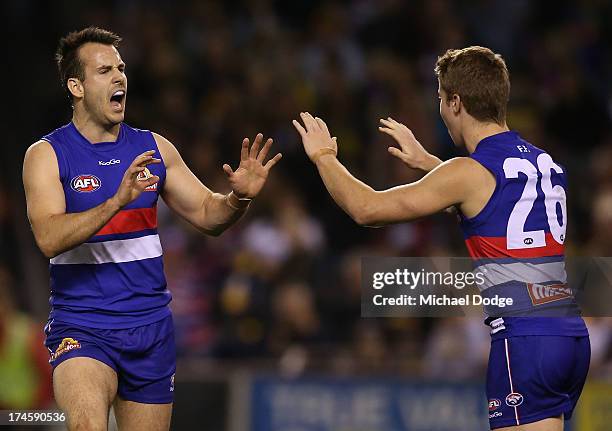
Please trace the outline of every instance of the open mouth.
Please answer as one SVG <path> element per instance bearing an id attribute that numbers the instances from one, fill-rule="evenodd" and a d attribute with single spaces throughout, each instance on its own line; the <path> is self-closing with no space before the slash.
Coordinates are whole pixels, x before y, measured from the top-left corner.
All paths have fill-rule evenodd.
<path id="1" fill-rule="evenodd" d="M 116 90 L 112 95 L 110 99 L 111 106 L 114 111 L 120 111 L 122 110 L 124 106 L 124 102 L 126 94 L 124 90 Z"/>

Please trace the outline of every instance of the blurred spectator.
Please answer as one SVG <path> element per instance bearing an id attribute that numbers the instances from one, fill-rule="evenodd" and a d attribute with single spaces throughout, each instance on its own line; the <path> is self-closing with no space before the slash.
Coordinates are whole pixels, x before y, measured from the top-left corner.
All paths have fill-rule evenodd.
<path id="1" fill-rule="evenodd" d="M 48 407 L 51 402 L 51 370 L 48 364 L 49 355 L 43 344 L 44 338 L 41 326 L 26 314 L 18 311 L 11 292 L 14 288 L 11 273 L 4 264 L 0 264 L 0 382 L 0 409 L 40 409 Z"/>
<path id="2" fill-rule="evenodd" d="M 425 347 L 423 369 L 425 376 L 435 379 L 455 379 L 459 380 L 473 378 L 478 378 L 482 376 L 482 370 L 486 368 L 490 343 L 488 342 L 489 331 L 482 323 L 482 319 L 466 317 L 462 318 L 447 318 L 440 322 L 433 331 Z"/>
<path id="3" fill-rule="evenodd" d="M 599 192 L 593 195 L 592 212 L 592 230 L 591 241 L 589 244 L 589 254 L 596 256 L 612 256 L 612 183 Z"/>
<path id="4" fill-rule="evenodd" d="M 591 346 L 591 364 L 592 370 L 591 377 L 596 378 L 605 376 L 612 377 L 612 320 L 608 318 L 587 318 L 586 321 L 589 331 Z"/>

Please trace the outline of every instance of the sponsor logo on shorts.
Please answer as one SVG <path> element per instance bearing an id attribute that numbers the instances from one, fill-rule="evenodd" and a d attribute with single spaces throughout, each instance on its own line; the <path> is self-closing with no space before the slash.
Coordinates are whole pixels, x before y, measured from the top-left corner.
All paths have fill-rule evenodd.
<path id="1" fill-rule="evenodd" d="M 491 414 L 489 414 L 489 419 L 493 419 L 494 418 L 503 416 L 503 413 L 498 411 L 499 412 L 495 412 Z"/>
<path id="2" fill-rule="evenodd" d="M 76 340 L 72 338 L 63 338 L 63 339 L 56 350 L 51 356 L 51 361 L 53 361 L 63 354 L 72 350 L 81 348 L 81 344 Z"/>
<path id="3" fill-rule="evenodd" d="M 501 401 L 498 399 L 490 399 L 488 403 L 489 412 L 497 410 L 501 405 Z"/>
<path id="4" fill-rule="evenodd" d="M 150 171 L 146 166 L 144 170 L 145 171 L 140 172 L 137 177 L 137 180 L 142 181 L 144 181 L 152 177 L 152 175 Z M 144 191 L 156 191 L 157 189 L 157 183 L 154 184 L 147 187 L 146 187 Z"/>
<path id="5" fill-rule="evenodd" d="M 505 400 L 506 404 L 511 407 L 515 407 L 520 406 L 523 402 L 524 398 L 523 397 L 520 393 L 511 393 L 509 394 L 508 394 Z"/>
<path id="6" fill-rule="evenodd" d="M 94 175 L 87 174 L 74 177 L 71 181 L 71 185 L 72 189 L 80 193 L 86 193 L 93 192 L 97 190 L 101 187 L 101 182 L 99 178 Z"/>
<path id="7" fill-rule="evenodd" d="M 170 386 L 170 392 L 172 392 L 174 391 L 175 383 L 175 375 L 174 373 L 171 377 Z"/>
<path id="8" fill-rule="evenodd" d="M 539 305 L 569 298 L 573 296 L 571 289 L 564 284 L 544 285 L 532 283 L 527 283 L 527 289 L 533 305 Z"/>

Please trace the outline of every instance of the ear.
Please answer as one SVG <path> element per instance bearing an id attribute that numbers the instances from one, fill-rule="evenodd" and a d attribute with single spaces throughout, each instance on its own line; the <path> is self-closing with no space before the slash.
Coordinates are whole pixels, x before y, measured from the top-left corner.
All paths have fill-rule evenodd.
<path id="1" fill-rule="evenodd" d="M 460 96 L 457 94 L 453 94 L 453 95 L 450 102 L 451 108 L 454 114 L 459 114 L 461 110 L 462 104 Z"/>
<path id="2" fill-rule="evenodd" d="M 77 78 L 69 78 L 67 82 L 67 87 L 69 91 L 74 97 L 78 98 L 82 98 L 84 95 L 84 89 L 81 81 Z"/>

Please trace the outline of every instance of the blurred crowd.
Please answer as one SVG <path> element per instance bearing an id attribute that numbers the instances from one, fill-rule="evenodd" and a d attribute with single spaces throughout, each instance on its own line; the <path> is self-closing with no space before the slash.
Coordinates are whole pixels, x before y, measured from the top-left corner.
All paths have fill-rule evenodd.
<path id="1" fill-rule="evenodd" d="M 585 256 L 612 256 L 612 6 L 607 1 L 511 1 L 304 1 L 247 0 L 232 2 L 198 1 L 33 2 L 3 2 L 7 29 L 19 35 L 8 69 L 19 84 L 7 90 L 15 109 L 10 128 L 6 127 L 0 176 L 0 291 L 11 293 L 14 312 L 22 314 L 42 330 L 47 310 L 48 288 L 46 262 L 35 247 L 26 218 L 20 173 L 24 150 L 44 134 L 70 120 L 70 105 L 57 78 L 53 58 L 56 42 L 65 33 L 93 24 L 113 30 L 124 38 L 120 51 L 127 66 L 128 83 L 127 124 L 159 132 L 173 142 L 196 175 L 214 191 L 229 192 L 221 164 L 237 165 L 241 140 L 262 132 L 284 156 L 244 219 L 219 238 L 203 237 L 160 204 L 160 227 L 180 357 L 226 360 L 268 359 L 288 375 L 319 367 L 339 373 L 390 373 L 455 379 L 482 377 L 488 351 L 488 332 L 480 317 L 444 319 L 361 319 L 360 270 L 361 256 L 467 256 L 455 217 L 443 214 L 413 223 L 378 229 L 360 228 L 333 203 L 304 152 L 290 121 L 305 109 L 323 118 L 338 141 L 340 159 L 356 176 L 379 189 L 417 180 L 421 176 L 386 153 L 391 139 L 377 131 L 378 118 L 391 116 L 409 126 L 426 149 L 444 159 L 464 154 L 454 147 L 438 114 L 437 81 L 432 71 L 437 57 L 447 49 L 482 44 L 503 55 L 510 69 L 512 86 L 508 125 L 566 166 L 570 179 L 567 254 Z M 593 375 L 612 375 L 612 320 L 589 318 L 593 349 Z M 11 345 L 6 330 L 13 319 L 0 313 L 0 365 L 3 346 Z"/>

